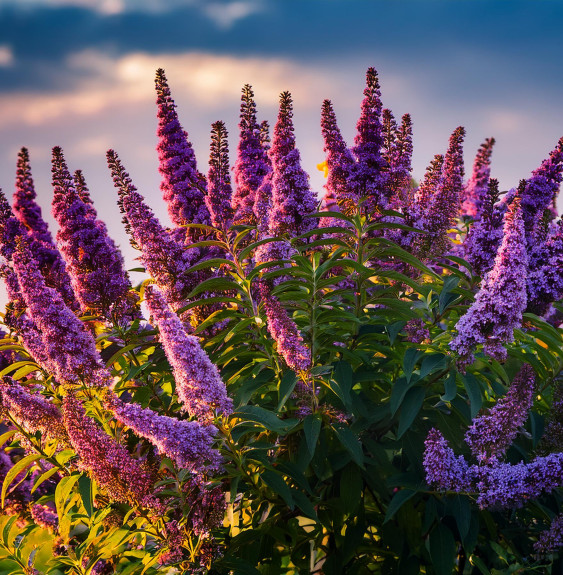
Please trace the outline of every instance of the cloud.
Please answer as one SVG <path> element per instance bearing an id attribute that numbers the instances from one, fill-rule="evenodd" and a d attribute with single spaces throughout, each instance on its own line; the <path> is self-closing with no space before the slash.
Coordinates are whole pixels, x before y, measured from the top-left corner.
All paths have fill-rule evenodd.
<path id="1" fill-rule="evenodd" d="M 261 12 L 264 7 L 260 4 L 256 2 L 244 1 L 233 1 L 235 2 L 224 3 L 212 2 L 202 6 L 203 11 L 212 21 L 216 23 L 219 28 L 228 29 L 232 27 L 235 23 L 251 15 Z"/>
<path id="2" fill-rule="evenodd" d="M 11 66 L 14 62 L 14 57 L 13 52 L 10 46 L 0 45 L 0 67 L 6 67 Z"/>

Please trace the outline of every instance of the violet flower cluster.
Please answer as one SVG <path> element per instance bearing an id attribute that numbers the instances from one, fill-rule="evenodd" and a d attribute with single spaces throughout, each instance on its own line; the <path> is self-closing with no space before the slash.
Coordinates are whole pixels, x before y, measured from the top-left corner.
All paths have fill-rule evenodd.
<path id="1" fill-rule="evenodd" d="M 462 215 L 470 217 L 475 221 L 480 220 L 482 209 L 487 199 L 487 195 L 489 187 L 489 181 L 491 170 L 490 166 L 492 153 L 495 142 L 495 138 L 487 138 L 480 147 L 475 158 L 471 177 L 463 189 L 463 196 L 461 204 L 461 211 Z"/>
<path id="2" fill-rule="evenodd" d="M 189 469 L 194 472 L 215 471 L 221 467 L 221 458 L 219 452 L 211 448 L 218 429 L 211 425 L 203 425 L 197 421 L 185 421 L 176 419 L 172 417 L 160 415 L 148 408 L 144 408 L 134 403 L 126 403 L 114 395 L 109 395 L 106 401 L 106 406 L 120 423 L 132 429 L 135 434 L 148 440 L 157 448 L 159 453 L 173 459 L 180 467 Z"/>
<path id="3" fill-rule="evenodd" d="M 457 334 L 450 343 L 450 347 L 460 355 L 460 365 L 471 363 L 476 345 L 483 344 L 483 352 L 499 360 L 506 360 L 507 354 L 504 344 L 513 341 L 513 331 L 522 324 L 522 316 L 527 304 L 526 284 L 527 268 L 527 255 L 523 220 L 519 198 L 514 199 L 505 217 L 503 240 L 496 256 L 493 268 L 485 277 L 476 296 L 475 301 L 457 323 Z"/>
<path id="4" fill-rule="evenodd" d="M 105 224 L 97 218 L 97 214 L 89 198 L 87 187 L 81 173 L 78 176 L 77 184 L 73 181 L 66 164 L 62 150 L 58 147 L 53 148 L 52 169 L 54 193 L 53 202 L 53 214 L 60 226 L 57 235 L 57 241 L 71 277 L 72 286 L 78 298 L 83 312 L 92 311 L 108 318 L 136 315 L 127 298 L 131 285 L 124 267 L 124 261 L 114 242 L 109 238 Z"/>
<path id="5" fill-rule="evenodd" d="M 65 304 L 60 294 L 55 290 L 47 286 L 31 254 L 30 248 L 26 240 L 20 239 L 13 257 L 14 267 L 29 316 L 40 334 L 48 363 L 60 384 L 76 384 L 82 382 L 96 386 L 111 384 L 112 377 L 104 367 L 95 345 L 95 341 L 84 325 Z"/>
<path id="6" fill-rule="evenodd" d="M 79 458 L 78 467 L 91 475 L 101 488 L 105 490 L 113 500 L 125 503 L 136 504 L 148 507 L 158 507 L 158 502 L 153 494 L 153 488 L 154 478 L 148 467 L 138 460 L 132 458 L 126 448 L 118 443 L 100 428 L 94 420 L 86 415 L 84 407 L 77 398 L 70 394 L 64 398 L 63 407 L 63 420 L 72 446 Z"/>
<path id="7" fill-rule="evenodd" d="M 149 285 L 145 291 L 145 298 L 147 306 L 152 318 L 159 330 L 160 340 L 166 355 L 170 363 L 176 384 L 176 391 L 183 408 L 189 415 L 197 417 L 201 422 L 209 422 L 213 416 L 213 410 L 228 415 L 232 410 L 232 400 L 228 397 L 225 385 L 220 376 L 218 369 L 211 361 L 201 346 L 197 337 L 187 334 L 181 321 L 178 317 L 168 306 L 161 292 L 154 286 Z"/>

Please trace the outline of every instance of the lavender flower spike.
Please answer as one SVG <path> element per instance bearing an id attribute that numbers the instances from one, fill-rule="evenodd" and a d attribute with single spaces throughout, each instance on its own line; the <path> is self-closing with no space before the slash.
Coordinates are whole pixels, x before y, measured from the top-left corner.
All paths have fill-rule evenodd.
<path id="1" fill-rule="evenodd" d="M 287 233 L 294 235 L 302 234 L 315 228 L 316 223 L 314 219 L 304 217 L 316 210 L 317 201 L 310 188 L 307 175 L 300 165 L 300 153 L 295 146 L 295 139 L 292 118 L 292 99 L 289 92 L 283 92 L 280 97 L 280 106 L 277 123 L 274 128 L 274 134 L 271 148 L 269 152 L 273 167 L 272 184 L 272 208 L 269 221 L 269 233 L 273 236 L 277 236 Z"/>
<path id="2" fill-rule="evenodd" d="M 105 224 L 97 219 L 97 214 L 92 204 L 83 201 L 75 186 L 66 164 L 62 151 L 59 147 L 54 147 L 52 168 L 54 192 L 53 203 L 53 214 L 60 226 L 56 237 L 71 276 L 73 289 L 77 295 L 83 311 L 92 311 L 108 318 L 135 314 L 127 298 L 131 285 L 124 267 L 124 261 L 114 242 L 109 238 Z M 78 178 L 80 189 L 83 196 L 88 193 L 83 178 Z"/>
<path id="3" fill-rule="evenodd" d="M 465 440 L 470 447 L 473 454 L 480 463 L 486 463 L 495 459 L 504 454 L 515 438 L 519 429 L 525 423 L 533 403 L 535 384 L 534 372 L 530 365 L 525 364 L 513 380 L 506 395 L 497 402 L 495 406 L 490 409 L 488 414 L 481 415 L 475 418 L 466 433 Z"/>
<path id="4" fill-rule="evenodd" d="M 324 143 L 328 173 L 327 181 L 325 185 L 325 205 L 328 205 L 327 198 L 334 198 L 340 208 L 347 212 L 352 211 L 357 205 L 358 197 L 354 194 L 349 181 L 354 169 L 355 161 L 341 134 L 332 105 L 331 100 L 325 100 L 322 105 L 321 116 L 321 127 Z"/>
<path id="5" fill-rule="evenodd" d="M 113 394 L 108 397 L 106 406 L 114 415 L 118 421 L 132 429 L 138 436 L 143 437 L 156 446 L 160 454 L 167 456 L 175 460 L 180 467 L 187 468 L 195 472 L 199 472 L 206 467 L 210 470 L 218 469 L 221 464 L 221 458 L 219 452 L 211 448 L 218 429 L 211 425 L 203 425 L 196 421 L 182 421 L 171 417 L 160 415 L 148 408 L 144 409 L 137 404 L 124 402 Z"/>
<path id="6" fill-rule="evenodd" d="M 471 217 L 474 221 L 478 221 L 481 217 L 482 208 L 486 200 L 490 175 L 490 167 L 491 157 L 495 140 L 494 138 L 487 138 L 484 143 L 480 146 L 474 161 L 472 175 L 463 190 L 463 197 L 461 207 L 461 211 L 462 215 Z"/>
<path id="7" fill-rule="evenodd" d="M 470 472 L 469 467 L 463 457 L 457 457 L 449 446 L 447 441 L 437 429 L 430 429 L 425 443 L 425 447 L 423 463 L 426 473 L 426 479 L 428 484 L 437 486 L 441 489 L 458 492 L 469 490 L 470 482 Z"/>
<path id="8" fill-rule="evenodd" d="M 17 249 L 14 255 L 14 268 L 29 315 L 36 329 L 40 332 L 46 356 L 54 369 L 54 375 L 61 384 L 74 384 L 85 382 L 91 385 L 109 385 L 112 381 L 111 375 L 105 368 L 95 346 L 95 341 L 84 325 L 64 303 L 59 293 L 47 286 L 32 257 L 28 242 L 23 238 L 19 240 Z"/>
<path id="9" fill-rule="evenodd" d="M 168 205 L 168 212 L 173 223 L 178 227 L 190 223 L 210 225 L 210 216 L 205 203 L 205 197 L 207 193 L 205 177 L 198 171 L 194 152 L 187 133 L 183 129 L 179 121 L 175 103 L 172 98 L 169 86 L 163 69 L 157 69 L 155 82 L 157 95 L 158 117 L 158 144 L 159 170 L 162 176 L 161 189 L 164 198 Z M 180 228 L 177 236 L 194 241 L 202 234 L 200 229 Z"/>
<path id="10" fill-rule="evenodd" d="M 276 343 L 278 353 L 282 356 L 289 367 L 296 371 L 307 371 L 311 366 L 311 362 L 309 350 L 303 344 L 303 339 L 300 334 L 297 326 L 282 307 L 279 302 L 270 292 L 264 284 L 260 284 L 260 291 L 262 304 L 266 314 L 268 331 Z"/>
<path id="11" fill-rule="evenodd" d="M 67 434 L 62 421 L 62 416 L 57 407 L 38 394 L 32 395 L 26 389 L 9 377 L 5 377 L 0 382 L 0 395 L 2 407 L 7 410 L 16 422 L 26 430 L 33 434 L 39 431 L 45 438 L 68 442 Z"/>
<path id="12" fill-rule="evenodd" d="M 232 198 L 231 205 L 234 211 L 234 224 L 251 224 L 255 222 L 254 207 L 256 199 L 256 193 L 262 184 L 266 175 L 272 170 L 261 140 L 261 130 L 256 118 L 256 106 L 252 89 L 250 85 L 245 85 L 242 91 L 239 128 L 240 136 L 237 151 L 237 157 L 234 167 L 234 179 L 236 188 Z"/>
<path id="13" fill-rule="evenodd" d="M 512 341 L 514 328 L 521 326 L 523 313 L 527 303 L 526 287 L 527 265 L 527 257 L 524 227 L 519 197 L 517 196 L 513 201 L 505 217 L 503 240 L 496 256 L 494 266 L 484 279 L 474 302 L 466 313 L 456 324 L 458 333 L 450 343 L 450 347 L 460 355 L 462 364 L 470 363 L 473 359 L 473 352 L 476 345 L 480 343 L 484 344 L 483 351 L 492 357 L 501 360 L 506 359 L 507 353 L 502 344 Z"/>
<path id="14" fill-rule="evenodd" d="M 221 229 L 227 229 L 232 222 L 233 212 L 231 206 L 232 187 L 231 187 L 229 163 L 228 134 L 224 122 L 219 121 L 212 124 L 209 167 L 208 178 L 208 193 L 205 199 L 205 202 L 209 211 L 212 225 Z"/>
<path id="15" fill-rule="evenodd" d="M 176 385 L 176 391 L 185 411 L 204 422 L 208 422 L 212 419 L 214 410 L 224 414 L 229 414 L 232 410 L 232 400 L 228 397 L 226 388 L 215 365 L 211 361 L 202 348 L 197 338 L 187 334 L 178 316 L 170 310 L 162 294 L 155 286 L 149 285 L 145 291 L 146 302 L 150 313 L 159 329 L 161 342 L 167 357 L 171 365 Z"/>
<path id="16" fill-rule="evenodd" d="M 15 215 L 27 230 L 32 240 L 34 256 L 48 285 L 61 293 L 67 305 L 75 311 L 80 308 L 71 287 L 71 280 L 62 257 L 57 249 L 47 225 L 43 218 L 41 209 L 36 202 L 36 193 L 30 167 L 29 154 L 27 148 L 21 148 L 18 157 L 15 192 L 13 198 L 13 209 Z"/>
<path id="17" fill-rule="evenodd" d="M 147 271 L 163 291 L 168 301 L 175 311 L 185 305 L 184 298 L 193 288 L 193 279 L 185 277 L 184 272 L 193 264 L 189 258 L 192 250 L 184 251 L 181 246 L 170 236 L 162 226 L 142 197 L 137 191 L 116 153 L 112 150 L 107 152 L 108 165 L 120 197 L 119 201 L 127 231 L 135 242 L 135 246 L 141 251 L 141 260 Z"/>
<path id="18" fill-rule="evenodd" d="M 126 448 L 119 444 L 102 430 L 93 419 L 87 417 L 83 406 L 77 398 L 69 394 L 64 398 L 63 407 L 63 420 L 73 447 L 80 459 L 78 464 L 80 469 L 90 473 L 95 480 L 108 494 L 115 501 L 152 507 L 156 502 L 153 493 L 153 480 L 151 476 L 138 460 L 132 458 Z"/>

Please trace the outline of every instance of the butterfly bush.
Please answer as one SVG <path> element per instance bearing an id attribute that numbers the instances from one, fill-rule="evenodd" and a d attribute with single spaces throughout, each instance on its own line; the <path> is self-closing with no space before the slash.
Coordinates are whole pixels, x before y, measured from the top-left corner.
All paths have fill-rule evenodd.
<path id="1" fill-rule="evenodd" d="M 230 142 L 226 122 L 213 122 L 208 170 L 199 163 L 163 69 L 156 70 L 156 157 L 171 228 L 158 221 L 148 200 L 137 189 L 115 150 L 106 153 L 124 227 L 145 273 L 138 286 L 131 283 L 119 250 L 97 212 L 82 170 L 70 172 L 60 147 L 52 149 L 53 211 L 58 230 L 51 232 L 39 208 L 26 147 L 19 151 L 13 202 L 0 193 L 0 272 L 9 299 L 0 326 L 0 504 L 0 572 L 14 567 L 29 573 L 167 574 L 290 573 L 469 573 L 475 570 L 556 573 L 561 561 L 563 484 L 563 309 L 562 226 L 556 203 L 563 172 L 563 138 L 533 172 L 507 191 L 494 176 L 493 137 L 477 149 L 471 173 L 465 178 L 463 126 L 456 127 L 419 181 L 413 171 L 413 117 L 386 108 L 377 70 L 368 68 L 355 127 L 336 121 L 339 102 L 321 102 L 319 166 L 326 178 L 320 194 L 311 186 L 295 135 L 292 94 L 282 91 L 272 136 L 248 83 L 242 90 L 237 146 Z M 341 134 L 354 134 L 350 147 Z"/>

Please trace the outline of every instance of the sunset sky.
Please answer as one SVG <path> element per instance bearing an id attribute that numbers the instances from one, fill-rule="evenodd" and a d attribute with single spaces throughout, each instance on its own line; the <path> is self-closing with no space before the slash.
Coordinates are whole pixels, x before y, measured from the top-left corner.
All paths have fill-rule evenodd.
<path id="1" fill-rule="evenodd" d="M 284 89 L 294 93 L 297 142 L 314 189 L 321 192 L 323 180 L 315 165 L 324 159 L 319 124 L 320 106 L 324 97 L 332 99 L 344 137 L 352 145 L 367 66 L 379 70 L 384 106 L 392 109 L 397 117 L 409 111 L 414 123 L 414 176 L 420 178 L 433 155 L 445 151 L 449 135 L 458 124 L 466 127 L 466 172 L 470 171 L 476 148 L 488 136 L 496 137 L 492 171 L 504 190 L 513 186 L 539 164 L 563 134 L 563 3 L 553 0 L 516 1 L 472 0 L 423 1 L 283 0 L 237 0 L 230 2 L 189 0 L 0 0 L 0 185 L 10 198 L 13 191 L 17 150 L 28 146 L 40 202 L 45 212 L 51 212 L 50 151 L 55 144 L 63 147 L 70 170 L 83 169 L 101 218 L 107 220 L 111 234 L 125 250 L 128 267 L 135 266 L 115 203 L 116 196 L 105 162 L 105 150 L 115 147 L 137 186 L 165 223 L 169 222 L 160 196 L 156 152 L 155 68 L 165 68 L 182 123 L 195 147 L 200 170 L 206 173 L 210 123 L 223 118 L 231 134 L 231 158 L 236 148 L 240 89 L 245 82 L 254 86 L 260 118 L 275 122 L 278 94 Z"/>

